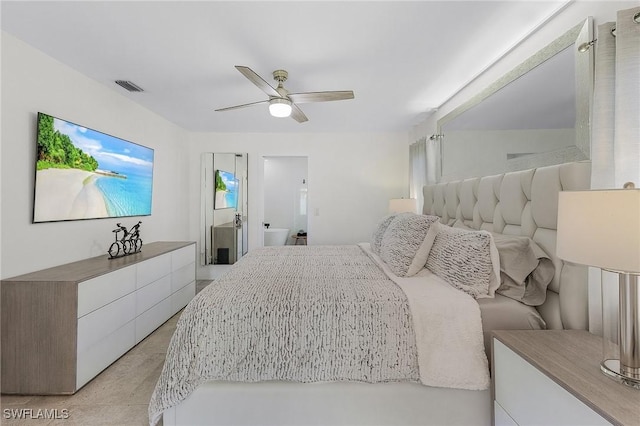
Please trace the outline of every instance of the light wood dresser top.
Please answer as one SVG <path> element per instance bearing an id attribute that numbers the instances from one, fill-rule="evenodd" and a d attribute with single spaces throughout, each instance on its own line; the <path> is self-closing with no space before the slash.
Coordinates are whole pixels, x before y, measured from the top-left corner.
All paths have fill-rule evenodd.
<path id="1" fill-rule="evenodd" d="M 504 344 L 551 379 L 613 424 L 636 426 L 640 425 L 640 392 L 617 382 L 601 372 L 600 366 L 603 356 L 603 339 L 586 331 L 576 330 L 504 330 L 493 332 L 494 337 Z"/>
<path id="2" fill-rule="evenodd" d="M 84 281 L 149 259 L 163 254 L 195 243 L 191 241 L 161 241 L 143 245 L 141 252 L 118 258 L 110 259 L 108 254 L 82 260 L 1 280 L 4 282 L 18 282 L 22 281 L 35 282 L 40 281 L 61 282 Z"/>

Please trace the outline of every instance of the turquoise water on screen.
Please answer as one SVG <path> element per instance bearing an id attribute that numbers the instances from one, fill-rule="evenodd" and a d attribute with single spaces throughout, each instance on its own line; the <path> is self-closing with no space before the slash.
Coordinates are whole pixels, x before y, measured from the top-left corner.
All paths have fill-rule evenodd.
<path id="1" fill-rule="evenodd" d="M 237 193 L 235 189 L 234 191 L 228 192 L 225 193 L 224 198 L 225 202 L 224 206 L 230 208 L 236 208 L 237 206 Z"/>
<path id="2" fill-rule="evenodd" d="M 123 216 L 127 216 L 150 215 L 152 202 L 152 176 L 145 175 L 127 174 L 127 179 L 107 176 L 100 176 L 97 180 L 95 184 L 102 191 L 106 204 L 108 213 L 110 217 Z"/>

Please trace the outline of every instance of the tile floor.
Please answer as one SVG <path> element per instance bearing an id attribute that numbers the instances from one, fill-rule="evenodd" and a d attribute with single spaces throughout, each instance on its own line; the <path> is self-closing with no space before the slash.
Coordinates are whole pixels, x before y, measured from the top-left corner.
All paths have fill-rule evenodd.
<path id="1" fill-rule="evenodd" d="M 180 314 L 178 313 L 73 395 L 69 396 L 20 396 L 4 395 L 0 396 L 0 424 L 10 426 L 16 425 L 27 426 L 61 425 L 66 426 L 94 426 L 103 425 L 126 426 L 148 425 L 148 403 L 162 368 L 168 345 Z M 39 408 L 58 415 L 56 419 L 36 418 Z M 20 419 L 6 418 L 17 412 L 21 412 L 32 418 Z M 198 281 L 196 291 L 205 287 L 211 281 Z M 68 418 L 64 418 L 64 410 L 67 410 Z M 32 415 L 27 414 L 30 408 Z"/>

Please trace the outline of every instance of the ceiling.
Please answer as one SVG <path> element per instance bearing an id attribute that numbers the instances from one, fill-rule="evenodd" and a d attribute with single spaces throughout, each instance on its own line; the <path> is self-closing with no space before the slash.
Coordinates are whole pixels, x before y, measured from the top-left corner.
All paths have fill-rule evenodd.
<path id="1" fill-rule="evenodd" d="M 406 132 L 566 4 L 567 0 L 539 1 L 255 1 L 4 1 L 0 3 L 2 29 L 63 63 L 129 98 L 186 130 L 202 132 Z M 235 65 L 247 65 L 275 87 L 271 72 L 285 68 L 290 74 L 284 86 L 291 92 L 335 90 L 354 90 L 355 100 L 299 105 L 310 120 L 304 123 L 269 116 L 267 104 L 219 113 L 215 109 L 263 100 L 267 96 L 235 69 Z M 130 93 L 113 83 L 118 79 L 131 81 L 145 90 L 141 93 Z"/>

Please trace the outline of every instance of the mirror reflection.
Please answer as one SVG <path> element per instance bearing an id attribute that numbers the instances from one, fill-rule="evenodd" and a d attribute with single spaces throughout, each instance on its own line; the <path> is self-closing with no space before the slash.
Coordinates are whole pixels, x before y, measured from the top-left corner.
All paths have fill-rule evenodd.
<path id="1" fill-rule="evenodd" d="M 438 121 L 439 133 L 442 137 L 441 151 L 442 157 L 442 181 L 446 181 L 478 176 L 495 174 L 541 166 L 590 159 L 590 137 L 589 126 L 593 55 L 592 50 L 580 53 L 576 46 L 592 39 L 592 22 L 590 18 L 573 28 L 500 79 L 478 95 Z"/>
<path id="2" fill-rule="evenodd" d="M 247 183 L 248 155 L 244 153 L 203 153 L 201 157 L 201 190 L 202 216 L 201 243 L 203 250 L 202 265 L 229 265 L 234 263 L 242 257 L 248 251 L 247 202 Z"/>

